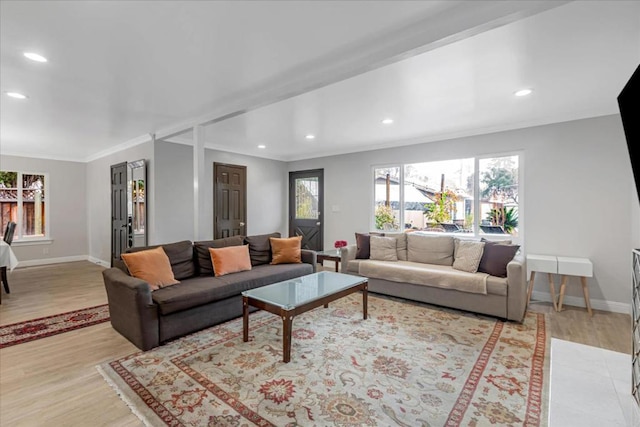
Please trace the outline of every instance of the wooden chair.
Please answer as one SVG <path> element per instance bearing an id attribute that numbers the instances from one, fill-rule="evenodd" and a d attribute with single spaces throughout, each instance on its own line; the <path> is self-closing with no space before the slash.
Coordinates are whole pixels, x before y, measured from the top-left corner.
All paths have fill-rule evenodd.
<path id="1" fill-rule="evenodd" d="M 3 240 L 9 245 L 12 243 L 16 225 L 16 223 L 10 221 L 5 228 Z M 4 286 L 5 291 L 8 295 L 10 292 L 7 275 L 7 268 L 7 266 L 0 267 L 0 272 L 1 280 Z"/>

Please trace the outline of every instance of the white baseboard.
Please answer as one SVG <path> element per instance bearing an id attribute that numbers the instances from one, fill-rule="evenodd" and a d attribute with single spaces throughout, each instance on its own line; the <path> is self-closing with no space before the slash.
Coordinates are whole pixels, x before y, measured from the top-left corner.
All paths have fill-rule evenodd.
<path id="1" fill-rule="evenodd" d="M 604 300 L 590 298 L 590 303 L 592 308 L 595 309 L 612 312 L 627 314 L 631 314 L 631 306 L 630 304 Z M 565 295 L 563 301 L 563 306 L 568 305 L 587 308 L 583 297 Z M 550 293 L 534 291 L 532 294 L 532 301 L 541 301 L 550 302 L 552 301 Z"/>
<path id="2" fill-rule="evenodd" d="M 75 256 L 69 256 L 65 257 L 49 258 L 33 260 L 20 261 L 17 268 L 37 266 L 63 263 L 81 261 L 88 261 L 101 266 L 108 268 L 110 267 L 110 262 L 99 259 L 91 256 L 85 255 L 79 255 Z"/>
<path id="3" fill-rule="evenodd" d="M 88 257 L 88 261 L 89 261 L 95 264 L 99 265 L 103 267 L 109 268 L 111 265 L 109 261 L 106 261 L 90 256 Z"/>
<path id="4" fill-rule="evenodd" d="M 44 265 L 71 262 L 88 260 L 89 257 L 86 255 L 80 255 L 76 256 L 72 256 L 53 258 L 48 258 L 32 260 L 19 261 L 18 268 L 23 267 L 39 266 Z"/>

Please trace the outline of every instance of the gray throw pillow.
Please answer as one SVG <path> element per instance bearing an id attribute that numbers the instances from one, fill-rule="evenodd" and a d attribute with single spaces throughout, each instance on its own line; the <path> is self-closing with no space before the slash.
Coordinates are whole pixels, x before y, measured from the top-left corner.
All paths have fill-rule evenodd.
<path id="1" fill-rule="evenodd" d="M 476 241 L 466 240 L 461 240 L 455 243 L 457 243 L 454 254 L 453 268 L 459 270 L 472 273 L 476 273 L 483 254 L 485 243 Z"/>
<path id="2" fill-rule="evenodd" d="M 519 245 L 507 245 L 490 242 L 486 242 L 485 245 L 483 254 L 478 269 L 479 272 L 487 273 L 493 276 L 505 278 L 507 275 L 507 264 L 513 259 L 519 248 Z"/>
<path id="3" fill-rule="evenodd" d="M 370 236 L 370 259 L 374 260 L 385 261 L 398 261 L 396 246 L 396 239 L 392 237 Z"/>
<path id="4" fill-rule="evenodd" d="M 357 247 L 355 259 L 370 259 L 370 234 L 355 233 Z"/>
<path id="5" fill-rule="evenodd" d="M 245 237 L 244 242 L 249 245 L 249 250 L 252 267 L 253 266 L 265 264 L 269 264 L 272 259 L 271 247 L 269 238 L 273 237 L 276 238 L 280 238 L 281 234 L 277 232 L 275 233 L 250 236 Z"/>

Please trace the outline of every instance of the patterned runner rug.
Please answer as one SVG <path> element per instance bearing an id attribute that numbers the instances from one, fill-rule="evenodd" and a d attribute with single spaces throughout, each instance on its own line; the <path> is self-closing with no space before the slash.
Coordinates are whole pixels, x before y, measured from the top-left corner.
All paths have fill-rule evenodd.
<path id="1" fill-rule="evenodd" d="M 108 304 L 88 308 L 12 324 L 0 326 L 0 348 L 3 348 L 70 331 L 104 322 L 109 321 L 109 315 Z"/>
<path id="2" fill-rule="evenodd" d="M 549 374 L 549 338 L 544 314 L 529 313 L 522 324 L 376 297 L 369 297 L 369 320 L 362 320 L 361 296 L 353 295 L 332 303 L 328 309 L 319 308 L 294 318 L 292 360 L 287 364 L 282 362 L 282 322 L 277 316 L 261 311 L 250 316 L 250 342 L 242 342 L 242 319 L 237 319 L 178 340 L 150 351 L 136 354 L 98 366 L 100 372 L 132 410 L 146 425 L 195 426 L 450 426 L 517 425 L 536 426 L 547 425 Z"/>

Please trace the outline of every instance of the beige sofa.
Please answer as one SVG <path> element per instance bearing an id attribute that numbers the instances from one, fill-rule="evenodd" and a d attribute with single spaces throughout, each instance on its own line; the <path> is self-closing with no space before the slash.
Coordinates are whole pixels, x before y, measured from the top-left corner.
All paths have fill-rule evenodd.
<path id="1" fill-rule="evenodd" d="M 392 296 L 489 315 L 519 322 L 523 320 L 526 309 L 527 297 L 527 286 L 524 256 L 518 252 L 510 261 L 501 260 L 506 266 L 506 277 L 498 277 L 486 273 L 461 271 L 453 267 L 460 240 L 451 236 L 410 233 L 402 233 L 386 236 L 395 238 L 397 260 L 387 260 L 371 259 L 356 259 L 358 247 L 354 244 L 341 249 L 341 272 L 369 277 L 369 291 Z M 486 256 L 495 253 L 495 243 L 485 243 L 493 248 L 486 247 L 483 263 L 487 262 Z"/>

